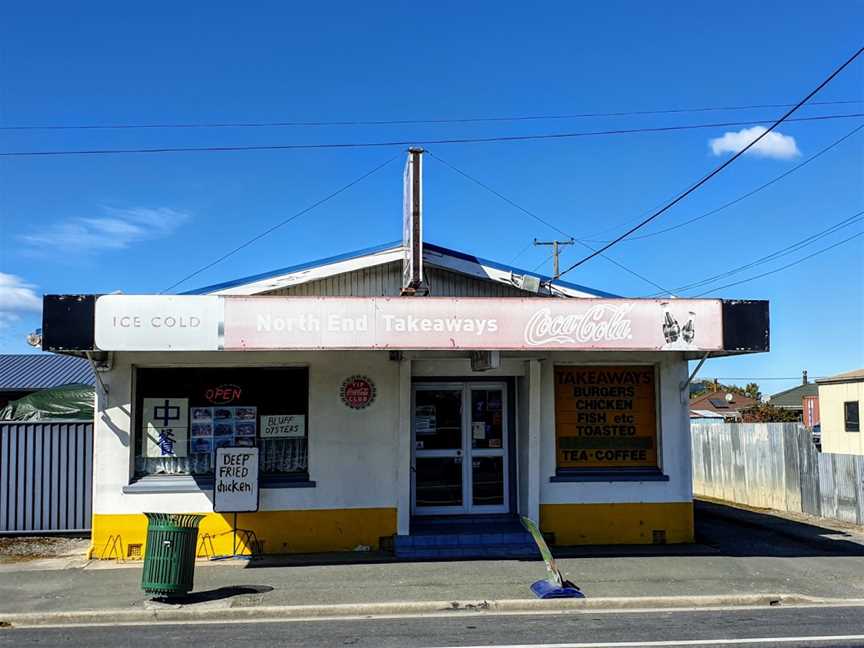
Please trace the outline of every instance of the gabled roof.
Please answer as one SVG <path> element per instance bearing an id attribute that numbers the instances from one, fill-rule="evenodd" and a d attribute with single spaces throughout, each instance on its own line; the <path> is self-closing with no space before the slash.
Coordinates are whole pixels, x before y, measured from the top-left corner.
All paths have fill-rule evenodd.
<path id="1" fill-rule="evenodd" d="M 774 407 L 799 409 L 803 408 L 802 400 L 804 396 L 813 396 L 818 395 L 818 386 L 814 383 L 805 383 L 769 396 L 768 402 Z"/>
<path id="2" fill-rule="evenodd" d="M 69 384 L 80 384 L 95 385 L 95 378 L 90 362 L 84 358 L 46 353 L 40 354 L 0 354 L 0 391 L 22 391 L 46 389 Z"/>
<path id="3" fill-rule="evenodd" d="M 251 295 L 296 285 L 334 275 L 401 260 L 404 254 L 401 241 L 397 241 L 258 274 L 224 282 L 189 291 L 183 294 Z M 551 282 L 553 293 L 566 297 L 617 297 L 613 294 L 560 280 L 552 281 L 551 277 L 493 261 L 429 243 L 424 243 L 424 263 L 480 279 L 513 285 L 514 277 L 535 277 L 542 282 Z"/>
<path id="4" fill-rule="evenodd" d="M 855 382 L 864 380 L 864 369 L 858 369 L 828 377 L 819 379 L 815 382 L 822 384 L 837 382 Z"/>

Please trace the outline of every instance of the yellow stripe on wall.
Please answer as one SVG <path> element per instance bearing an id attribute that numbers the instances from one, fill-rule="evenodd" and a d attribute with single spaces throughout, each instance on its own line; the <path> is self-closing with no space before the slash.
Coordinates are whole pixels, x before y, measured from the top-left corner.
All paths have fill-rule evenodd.
<path id="1" fill-rule="evenodd" d="M 693 506 L 691 502 L 664 503 L 549 504 L 540 506 L 540 527 L 542 531 L 554 533 L 555 543 L 560 546 L 594 544 L 652 544 L 660 540 L 655 531 L 664 531 L 666 543 L 686 543 L 694 541 Z"/>
<path id="2" fill-rule="evenodd" d="M 396 534 L 397 517 L 396 508 L 367 508 L 363 509 L 341 509 L 274 511 L 238 514 L 236 553 L 248 555 L 257 539 L 259 551 L 269 554 L 350 551 L 361 545 L 367 545 L 374 549 L 379 548 L 379 538 Z M 94 514 L 90 559 L 132 559 L 142 557 L 146 546 L 147 518 L 142 514 Z M 198 556 L 229 555 L 233 552 L 232 513 L 207 513 L 199 525 Z"/>

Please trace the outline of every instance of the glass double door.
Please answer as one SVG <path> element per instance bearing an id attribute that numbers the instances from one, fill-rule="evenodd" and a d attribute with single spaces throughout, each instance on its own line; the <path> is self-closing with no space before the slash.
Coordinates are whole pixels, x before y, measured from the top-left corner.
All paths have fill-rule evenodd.
<path id="1" fill-rule="evenodd" d="M 509 513 L 508 468 L 507 395 L 505 383 L 472 383 L 420 383 L 413 386 L 413 456 L 412 505 L 414 514 Z"/>

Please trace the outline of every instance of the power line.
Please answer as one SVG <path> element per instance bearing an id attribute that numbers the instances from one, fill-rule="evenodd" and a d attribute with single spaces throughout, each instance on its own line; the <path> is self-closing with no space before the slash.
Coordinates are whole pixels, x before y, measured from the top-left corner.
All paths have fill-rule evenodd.
<path id="1" fill-rule="evenodd" d="M 136 124 L 84 124 L 62 125 L 28 125 L 0 126 L 0 130 L 7 131 L 61 130 L 120 130 L 143 129 L 204 129 L 229 128 L 309 127 L 360 126 L 415 125 L 490 123 L 557 120 L 612 117 L 641 116 L 709 112 L 737 111 L 741 110 L 787 108 L 794 104 L 764 104 L 723 106 L 606 112 L 538 115 L 529 115 L 456 118 L 381 120 L 303 121 L 215 122 L 192 122 Z M 844 105 L 864 103 L 862 100 L 836 100 L 832 101 L 813 102 L 809 105 Z"/>
<path id="2" fill-rule="evenodd" d="M 153 154 L 191 152 L 226 152 L 282 150 L 309 150 L 398 147 L 421 145 L 472 144 L 554 140 L 587 137 L 673 132 L 704 129 L 744 126 L 759 124 L 770 124 L 772 120 L 748 120 L 750 121 L 724 122 L 624 129 L 503 136 L 399 140 L 373 142 L 359 142 L 218 146 L 184 147 L 131 148 L 121 149 L 94 149 L 0 152 L 0 157 L 31 157 L 133 154 Z M 790 122 L 811 122 L 864 117 L 864 113 L 855 113 L 812 116 L 783 120 Z"/>
<path id="3" fill-rule="evenodd" d="M 533 246 L 533 241 L 529 241 L 529 243 L 523 248 L 509 261 L 509 265 L 511 265 L 529 249 Z"/>
<path id="4" fill-rule="evenodd" d="M 223 261 L 239 251 L 245 248 L 299 217 L 311 211 L 359 183 L 391 163 L 401 155 L 397 154 L 381 164 L 333 192 L 248 240 L 220 257 L 186 276 L 160 292 L 160 294 L 168 292 L 190 279 Z"/>
<path id="5" fill-rule="evenodd" d="M 455 172 L 486 190 L 513 207 L 553 230 L 565 236 L 574 240 L 590 250 L 594 249 L 592 246 L 564 231 L 535 213 L 510 199 L 488 185 L 458 168 L 436 155 L 432 151 L 427 150 L 428 155 L 446 166 Z M 660 290 L 665 292 L 667 290 L 655 282 L 627 267 L 607 255 L 602 257 L 621 269 L 642 280 Z M 553 277 L 554 280 L 559 277 Z"/>
<path id="6" fill-rule="evenodd" d="M 795 172 L 831 150 L 863 129 L 863 123 L 839 139 L 790 169 L 748 192 L 724 204 L 705 213 L 666 228 L 641 235 L 630 237 L 627 241 L 634 241 L 654 237 L 680 228 L 708 217 L 726 209 L 758 193 Z M 602 244 L 610 241 L 600 241 L 589 239 L 584 239 L 591 243 Z"/>
<path id="7" fill-rule="evenodd" d="M 864 51 L 864 47 L 862 47 L 836 69 L 814 89 L 800 101 L 786 112 L 761 134 L 723 163 L 687 189 L 666 205 L 618 237 L 572 265 L 562 273 L 562 275 L 576 268 L 605 251 L 661 215 L 683 200 L 725 169 L 785 121 L 790 121 L 790 116 L 829 83 Z"/>
<path id="8" fill-rule="evenodd" d="M 737 273 L 775 260 L 792 253 L 844 228 L 864 220 L 864 209 L 851 216 L 844 219 L 825 229 L 751 262 L 733 269 L 674 289 L 675 294 L 700 287 Z"/>
<path id="9" fill-rule="evenodd" d="M 693 296 L 700 297 L 712 292 L 735 286 L 774 274 L 799 264 L 818 255 L 835 248 L 852 240 L 860 236 L 864 235 L 864 230 L 849 237 L 817 251 L 788 264 L 773 270 L 741 280 L 721 286 L 713 288 L 705 292 Z"/>
<path id="10" fill-rule="evenodd" d="M 795 380 L 800 381 L 803 377 L 800 375 L 797 376 L 789 377 L 719 377 L 701 378 L 703 380 L 736 380 L 761 381 L 774 380 L 778 381 Z M 818 380 L 825 377 L 821 376 L 818 376 L 810 378 L 813 380 Z M 694 380 L 699 380 L 700 376 L 697 376 Z"/>

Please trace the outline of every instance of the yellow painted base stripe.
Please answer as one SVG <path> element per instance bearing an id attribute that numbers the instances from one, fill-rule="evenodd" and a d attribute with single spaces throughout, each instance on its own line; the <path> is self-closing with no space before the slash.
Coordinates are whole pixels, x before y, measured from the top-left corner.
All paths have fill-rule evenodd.
<path id="1" fill-rule="evenodd" d="M 236 553 L 249 555 L 254 547 L 262 553 L 272 554 L 350 551 L 361 545 L 379 549 L 379 538 L 396 534 L 396 508 L 366 508 L 355 509 L 300 510 L 241 513 L 237 517 Z M 142 557 L 146 546 L 147 518 L 142 514 L 94 514 L 90 559 L 134 559 Z M 234 551 L 233 514 L 207 513 L 199 525 L 198 546 L 198 557 L 209 557 L 215 555 L 229 555 Z"/>
<path id="2" fill-rule="evenodd" d="M 560 546 L 594 544 L 652 544 L 662 540 L 667 543 L 686 543 L 694 541 L 693 506 L 691 502 L 662 503 L 546 504 L 540 506 L 540 527 L 543 532 L 550 532 L 554 534 L 556 544 Z"/>

